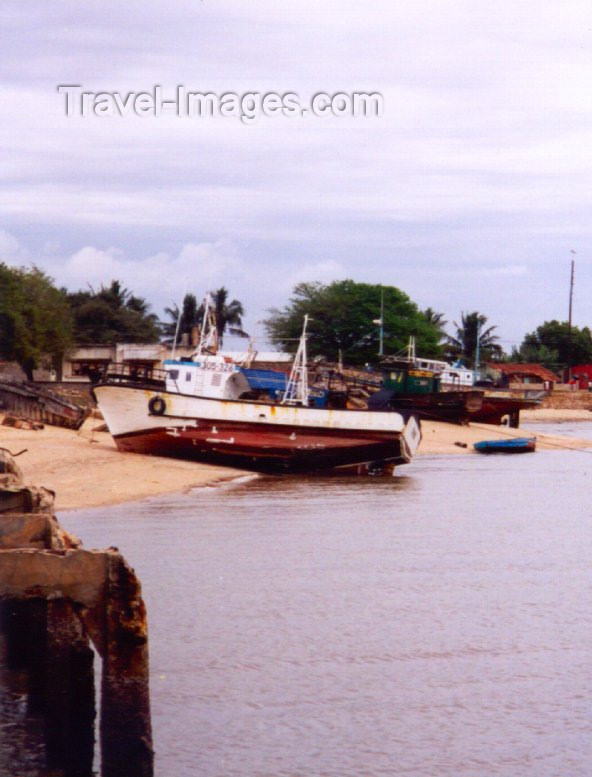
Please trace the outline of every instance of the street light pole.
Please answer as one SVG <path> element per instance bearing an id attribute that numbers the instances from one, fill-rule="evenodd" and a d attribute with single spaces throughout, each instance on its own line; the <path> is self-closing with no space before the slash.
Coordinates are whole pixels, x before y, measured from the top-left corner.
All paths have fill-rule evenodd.
<path id="1" fill-rule="evenodd" d="M 373 323 L 379 325 L 379 348 L 378 355 L 383 357 L 384 353 L 384 290 L 381 286 L 381 295 L 380 316 L 379 320 L 374 318 Z"/>

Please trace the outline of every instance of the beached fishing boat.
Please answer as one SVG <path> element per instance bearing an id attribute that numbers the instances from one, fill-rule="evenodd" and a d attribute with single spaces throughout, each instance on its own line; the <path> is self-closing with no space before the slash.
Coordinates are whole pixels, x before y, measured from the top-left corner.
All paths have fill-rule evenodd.
<path id="1" fill-rule="evenodd" d="M 450 365 L 446 362 L 415 356 L 415 348 L 411 337 L 406 360 L 414 365 L 412 369 L 436 373 L 438 377 L 438 386 L 433 390 L 455 396 L 458 402 L 460 391 L 471 392 L 473 399 L 467 398 L 467 403 L 458 419 L 466 421 L 500 425 L 506 424 L 513 428 L 518 428 L 520 424 L 520 411 L 534 408 L 540 405 L 539 399 L 495 387 L 491 381 L 479 380 L 476 372 L 465 367 L 459 362 Z M 453 415 L 448 412 L 448 418 L 444 418 L 445 413 L 441 413 L 443 420 L 453 420 Z M 437 408 L 439 398 L 435 398 L 434 403 Z M 448 405 L 453 406 L 454 402 L 451 398 Z M 399 355 L 392 358 L 401 360 Z M 477 391 L 480 398 L 477 402 Z M 436 408 L 435 413 L 439 412 Z"/>
<path id="2" fill-rule="evenodd" d="M 381 372 L 342 376 L 350 389 L 365 392 L 368 409 L 387 411 L 391 410 L 413 412 L 421 419 L 459 423 L 476 422 L 501 425 L 506 423 L 515 429 L 519 426 L 520 410 L 537 407 L 541 400 L 515 396 L 511 392 L 473 383 L 474 372 L 458 365 L 450 365 L 445 362 L 415 356 L 415 339 L 411 336 L 408 346 L 401 352 L 384 358 L 380 364 Z"/>
<path id="3" fill-rule="evenodd" d="M 421 439 L 419 424 L 414 415 L 316 407 L 308 387 L 305 320 L 304 330 L 290 376 L 280 398 L 253 399 L 253 390 L 244 368 L 219 354 L 209 352 L 207 334 L 203 335 L 191 360 L 167 360 L 164 371 L 131 372 L 114 364 L 94 388 L 95 398 L 118 448 L 125 451 L 220 463 L 268 472 L 319 472 L 328 471 L 370 473 L 392 472 L 393 466 L 410 462 Z"/>
<path id="4" fill-rule="evenodd" d="M 486 454 L 497 453 L 512 453 L 510 454 L 521 453 L 534 452 L 536 448 L 536 438 L 508 438 L 486 441 L 481 441 L 474 444 L 474 448 L 477 452 Z"/>
<path id="5" fill-rule="evenodd" d="M 454 423 L 467 423 L 475 412 L 481 410 L 484 392 L 470 387 L 456 390 L 442 391 L 442 374 L 438 366 L 432 367 L 426 361 L 415 356 L 415 339 L 411 336 L 408 347 L 397 354 L 384 358 L 380 364 L 381 372 L 344 378 L 350 389 L 363 388 L 367 390 L 367 408 L 372 411 L 412 412 L 424 420 L 448 421 Z M 435 361 L 434 365 L 444 364 Z"/>

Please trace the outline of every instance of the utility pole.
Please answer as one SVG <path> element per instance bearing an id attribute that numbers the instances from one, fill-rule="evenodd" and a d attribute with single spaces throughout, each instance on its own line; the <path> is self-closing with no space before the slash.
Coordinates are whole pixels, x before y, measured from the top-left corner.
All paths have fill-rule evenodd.
<path id="1" fill-rule="evenodd" d="M 574 285 L 574 271 L 575 261 L 573 257 L 577 253 L 573 250 L 571 250 L 572 257 L 571 262 L 570 292 L 569 295 L 569 305 L 568 326 L 568 330 L 571 339 L 572 315 L 573 291 Z"/>
<path id="2" fill-rule="evenodd" d="M 568 380 L 571 381 L 572 373 L 572 366 L 571 362 L 572 356 L 572 313 L 573 299 L 574 277 L 575 262 L 574 257 L 576 253 L 574 250 L 570 250 L 572 256 L 571 263 L 570 286 L 569 299 L 568 326 Z"/>

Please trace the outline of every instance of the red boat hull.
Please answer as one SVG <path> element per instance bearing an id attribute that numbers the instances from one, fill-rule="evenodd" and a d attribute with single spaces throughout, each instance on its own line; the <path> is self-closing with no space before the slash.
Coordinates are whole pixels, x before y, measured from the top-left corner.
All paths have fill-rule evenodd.
<path id="1" fill-rule="evenodd" d="M 411 456 L 402 437 L 393 439 L 392 435 L 369 435 L 362 432 L 345 436 L 329 430 L 306 430 L 276 427 L 272 430 L 241 423 L 216 422 L 214 426 L 199 421 L 196 428 L 183 424 L 166 428 L 156 428 L 115 436 L 116 445 L 121 451 L 202 461 L 266 472 L 311 472 L 337 468 L 378 470 L 409 462 Z"/>

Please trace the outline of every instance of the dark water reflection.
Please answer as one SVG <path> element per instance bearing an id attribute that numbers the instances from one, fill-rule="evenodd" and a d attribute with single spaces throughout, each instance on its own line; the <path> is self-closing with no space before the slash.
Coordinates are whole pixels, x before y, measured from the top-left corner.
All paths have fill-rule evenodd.
<path id="1" fill-rule="evenodd" d="M 149 614 L 153 707 L 158 773 L 161 777 L 359 776 L 364 775 L 549 777 L 590 775 L 592 759 L 591 581 L 592 531 L 588 502 L 592 454 L 562 451 L 515 457 L 422 457 L 389 480 L 254 479 L 235 485 L 108 509 L 63 514 L 62 521 L 91 548 L 117 544 L 141 577 Z M 580 423 L 576 436 L 592 436 Z"/>

